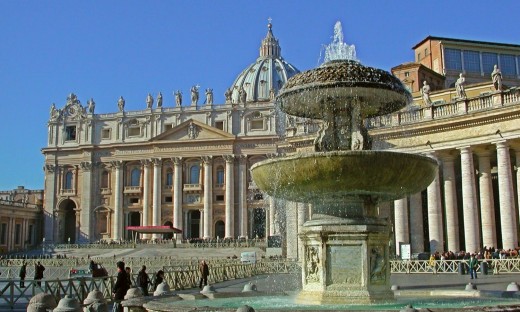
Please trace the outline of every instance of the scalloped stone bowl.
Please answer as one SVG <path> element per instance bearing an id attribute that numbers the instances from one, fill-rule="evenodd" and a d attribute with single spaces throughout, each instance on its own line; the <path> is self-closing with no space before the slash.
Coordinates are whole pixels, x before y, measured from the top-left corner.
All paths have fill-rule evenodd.
<path id="1" fill-rule="evenodd" d="M 385 151 L 338 151 L 334 152 L 300 154 L 284 157 L 265 160 L 252 166 L 251 170 L 252 176 L 257 186 L 271 196 L 297 202 L 320 202 L 327 201 L 336 202 L 343 199 L 368 195 L 383 200 L 395 200 L 424 190 L 435 177 L 438 169 L 437 162 L 431 158 L 418 155 Z"/>

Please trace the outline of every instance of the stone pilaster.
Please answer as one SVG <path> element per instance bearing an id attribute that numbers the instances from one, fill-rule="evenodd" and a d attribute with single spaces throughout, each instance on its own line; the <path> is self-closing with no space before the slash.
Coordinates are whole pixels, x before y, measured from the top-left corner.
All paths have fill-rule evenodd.
<path id="1" fill-rule="evenodd" d="M 225 238 L 234 238 L 234 175 L 234 163 L 235 155 L 223 155 L 226 162 L 225 173 Z"/>
<path id="2" fill-rule="evenodd" d="M 414 194 L 410 196 L 410 207 L 409 212 L 410 218 L 410 222 L 413 226 L 410 227 L 410 236 L 411 252 L 414 253 L 424 252 L 424 230 L 423 221 L 422 200 L 422 196 L 421 192 Z"/>
<path id="3" fill-rule="evenodd" d="M 91 162 L 81 162 L 80 165 L 82 172 L 81 204 L 81 210 L 79 224 L 80 224 L 79 231 L 79 236 L 76 237 L 76 242 L 82 243 L 87 242 L 91 239 L 91 230 L 92 206 L 92 198 L 93 200 L 91 185 L 92 187 L 92 169 L 93 167 Z"/>
<path id="4" fill-rule="evenodd" d="M 204 206 L 203 213 L 204 217 L 203 228 L 203 237 L 206 239 L 210 239 L 213 235 L 213 231 L 212 226 L 213 222 L 212 211 L 212 198 L 213 194 L 212 189 L 213 181 L 212 174 L 213 170 L 212 161 L 212 156 L 203 156 L 202 158 L 204 166 Z"/>
<path id="5" fill-rule="evenodd" d="M 114 201 L 114 212 L 112 232 L 112 236 L 113 240 L 120 240 L 122 237 L 123 215 L 123 206 L 122 208 L 123 201 L 122 197 L 123 191 L 123 180 L 122 182 L 123 174 L 122 170 L 123 165 L 123 161 L 112 161 L 111 164 L 115 170 Z"/>
<path id="6" fill-rule="evenodd" d="M 476 252 L 480 249 L 480 245 L 478 213 L 478 208 L 476 200 L 475 177 L 475 171 L 472 151 L 470 147 L 460 147 L 461 161 L 462 191 L 463 206 L 464 222 L 465 250 L 469 252 Z"/>
<path id="7" fill-rule="evenodd" d="M 491 166 L 490 162 L 491 152 L 488 150 L 477 152 L 479 166 L 478 168 L 479 172 L 478 177 L 479 181 L 481 218 L 482 222 L 482 241 L 484 246 L 491 247 L 497 247 L 497 240 L 495 220 L 495 213 L 493 193 L 491 173 Z"/>
<path id="8" fill-rule="evenodd" d="M 161 182 L 162 164 L 162 160 L 156 158 L 152 159 L 153 165 L 153 184 L 152 207 L 152 225 L 157 226 L 162 225 L 161 218 L 161 195 L 162 187 Z M 154 234 L 154 238 L 158 238 L 162 235 L 158 234 Z"/>
<path id="9" fill-rule="evenodd" d="M 500 213 L 502 237 L 502 244 L 504 249 L 513 249 L 518 246 L 517 230 L 516 221 L 516 216 L 514 204 L 512 178 L 509 147 L 505 141 L 496 142 L 497 156 L 498 177 L 499 193 Z"/>
<path id="10" fill-rule="evenodd" d="M 44 226 L 44 238 L 47 243 L 51 243 L 55 242 L 54 231 L 55 226 L 54 211 L 56 208 L 56 196 L 58 189 L 57 185 L 58 181 L 58 177 L 57 173 L 58 169 L 56 165 L 52 164 L 46 164 L 44 168 L 45 174 L 45 195 L 44 197 L 45 201 L 43 218 Z"/>
<path id="11" fill-rule="evenodd" d="M 248 186 L 247 177 L 247 155 L 240 155 L 239 158 L 238 179 L 239 195 L 238 193 L 239 225 L 240 237 L 248 237 L 248 226 L 247 219 L 248 221 L 247 200 L 247 190 Z"/>

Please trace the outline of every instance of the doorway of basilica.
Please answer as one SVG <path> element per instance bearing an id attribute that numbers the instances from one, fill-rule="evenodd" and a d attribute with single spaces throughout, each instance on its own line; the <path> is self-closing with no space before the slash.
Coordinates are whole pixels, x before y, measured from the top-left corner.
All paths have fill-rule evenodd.
<path id="1" fill-rule="evenodd" d="M 188 213 L 189 221 L 189 238 L 199 238 L 200 236 L 200 222 L 201 214 L 199 210 L 193 210 Z"/>
<path id="2" fill-rule="evenodd" d="M 56 240 L 61 243 L 76 243 L 76 234 L 77 230 L 76 217 L 76 209 L 77 207 L 75 202 L 69 199 L 66 199 L 60 203 L 58 211 L 58 223 L 57 236 Z"/>

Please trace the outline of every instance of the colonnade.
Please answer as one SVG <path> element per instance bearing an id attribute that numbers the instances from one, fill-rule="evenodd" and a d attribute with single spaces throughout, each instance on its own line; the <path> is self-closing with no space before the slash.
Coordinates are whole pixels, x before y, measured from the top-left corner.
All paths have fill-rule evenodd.
<path id="1" fill-rule="evenodd" d="M 406 198 L 394 201 L 394 225 L 396 253 L 400 255 L 399 244 L 410 244 L 412 253 L 427 251 L 435 252 L 464 250 L 470 252 L 477 252 L 484 246 L 512 249 L 518 246 L 518 210 L 515 203 L 514 172 L 511 158 L 512 144 L 504 139 L 484 146 L 464 146 L 457 149 L 435 151 L 429 155 L 436 158 L 440 164 L 437 176 L 426 190 L 429 248 L 424 247 L 421 192 Z M 520 171 L 516 169 L 516 198 L 520 198 Z M 493 194 L 492 171 L 496 174 L 498 185 L 498 194 Z M 494 204 L 499 202 L 500 221 L 496 220 Z M 515 151 L 516 167 L 520 167 L 520 151 Z M 460 172 L 456 173 L 456 163 L 460 156 Z M 459 221 L 459 212 L 462 208 L 463 219 Z M 459 233 L 463 233 L 464 246 L 461 245 L 461 238 Z M 475 155 L 479 162 L 474 162 Z M 496 157 L 496 167 L 493 165 Z M 498 195 L 498 201 L 493 198 Z M 457 189 L 457 183 L 461 184 Z"/>

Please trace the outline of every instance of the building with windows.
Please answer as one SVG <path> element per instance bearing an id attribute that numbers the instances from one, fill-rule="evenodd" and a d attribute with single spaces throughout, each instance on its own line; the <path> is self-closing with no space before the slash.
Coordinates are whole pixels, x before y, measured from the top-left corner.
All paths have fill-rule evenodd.
<path id="1" fill-rule="evenodd" d="M 36 246 L 41 242 L 43 199 L 43 190 L 29 190 L 20 185 L 17 189 L 5 191 L 0 191 L 0 253 L 22 250 Z"/>
<path id="2" fill-rule="evenodd" d="M 61 109 L 52 104 L 48 126 L 48 144 L 42 149 L 45 159 L 45 237 L 48 242 L 79 242 L 128 239 L 129 235 L 125 230 L 125 226 L 171 225 L 183 231 L 176 239 L 211 238 L 263 237 L 274 234 L 275 209 L 267 209 L 270 205 L 251 181 L 249 170 L 251 165 L 277 152 L 277 143 L 280 136 L 279 117 L 275 112 L 274 97 L 286 80 L 299 71 L 282 58 L 280 46 L 269 23 L 267 34 L 261 43 L 259 57 L 239 74 L 226 93 L 226 103 L 213 104 L 213 90 L 208 88 L 204 91 L 205 101 L 199 100 L 201 91 L 197 85 L 191 88 L 188 103 L 184 105 L 181 92 L 176 90 L 174 105 L 166 105 L 160 93 L 155 100 L 150 94 L 146 99 L 146 106 L 141 111 L 126 111 L 124 97 L 117 99 L 117 112 L 108 114 L 96 114 L 94 100 L 90 99 L 84 107 L 76 95 L 70 94 Z"/>

